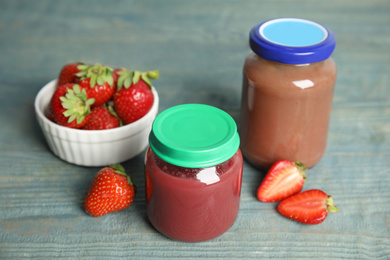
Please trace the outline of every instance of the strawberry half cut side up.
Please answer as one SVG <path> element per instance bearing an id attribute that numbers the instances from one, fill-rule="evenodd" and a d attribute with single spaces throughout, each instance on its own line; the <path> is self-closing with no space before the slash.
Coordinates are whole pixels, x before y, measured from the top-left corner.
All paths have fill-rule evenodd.
<path id="1" fill-rule="evenodd" d="M 280 201 L 290 196 L 300 192 L 302 190 L 306 177 L 305 173 L 306 169 L 305 165 L 299 162 L 293 162 L 286 160 L 280 160 L 273 164 L 267 173 L 264 179 L 259 187 L 257 191 L 257 196 L 260 201 L 265 202 L 275 202 Z"/>
<path id="2" fill-rule="evenodd" d="M 85 125 L 88 120 L 90 111 L 90 107 L 96 100 L 88 98 L 85 90 L 80 88 L 78 84 L 69 83 L 63 85 L 56 89 L 52 97 L 51 104 L 51 108 L 53 115 L 54 119 L 58 124 L 66 127 L 75 128 L 80 128 Z"/>
<path id="3" fill-rule="evenodd" d="M 135 189 L 132 180 L 126 173 L 122 165 L 117 164 L 102 169 L 97 173 L 93 180 L 85 200 L 84 203 L 84 207 L 87 213 L 95 217 L 102 216 L 106 214 L 122 210 L 130 206 L 134 199 Z"/>
<path id="4" fill-rule="evenodd" d="M 286 217 L 297 221 L 306 224 L 317 224 L 321 223 L 327 218 L 328 212 L 333 213 L 337 212 L 340 209 L 334 205 L 333 200 L 331 196 L 322 191 L 317 189 L 308 190 L 298 194 L 292 196 L 284 200 L 278 205 L 278 209 L 279 213 Z"/>

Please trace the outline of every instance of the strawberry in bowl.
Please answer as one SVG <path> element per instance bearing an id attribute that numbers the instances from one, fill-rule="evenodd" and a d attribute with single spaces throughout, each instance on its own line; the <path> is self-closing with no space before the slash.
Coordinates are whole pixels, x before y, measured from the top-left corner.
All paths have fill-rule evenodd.
<path id="1" fill-rule="evenodd" d="M 114 86 L 114 82 L 113 69 L 109 67 L 100 64 L 90 65 L 85 65 L 83 64 L 78 66 L 79 72 L 75 74 L 80 78 L 79 85 L 86 90 L 88 96 L 95 99 L 95 102 L 92 106 L 96 107 L 104 104 L 109 101 L 112 97 L 115 90 Z"/>
<path id="2" fill-rule="evenodd" d="M 62 160 L 77 165 L 93 167 L 111 165 L 125 161 L 141 153 L 147 147 L 149 134 L 153 121 L 157 114 L 159 102 L 158 94 L 154 87 L 150 88 L 153 98 L 153 103 L 149 110 L 137 120 L 126 125 L 113 108 L 113 95 L 116 90 L 116 80 L 113 76 L 113 89 L 111 97 L 101 105 L 96 106 L 96 101 L 99 97 L 90 93 L 92 78 L 86 86 L 82 81 L 87 79 L 83 75 L 79 74 L 85 64 L 77 64 L 78 68 L 73 70 L 74 78 L 71 74 L 62 82 L 67 82 L 60 86 L 57 79 L 50 81 L 37 94 L 34 104 L 36 116 L 38 122 L 51 151 Z M 55 93 L 59 94 L 57 98 L 53 98 Z M 96 79 L 98 85 L 102 82 Z"/>
<path id="3" fill-rule="evenodd" d="M 123 120 L 124 124 L 129 124 L 137 120 L 145 115 L 149 111 L 152 106 L 154 101 L 151 79 L 157 79 L 159 75 L 158 71 L 141 72 L 137 71 L 128 71 L 127 69 L 123 69 L 116 72 L 119 76 L 117 83 L 117 88 L 113 96 L 114 106 L 120 118 Z"/>
<path id="4" fill-rule="evenodd" d="M 50 103 L 51 106 L 52 116 L 56 122 L 60 125 L 67 127 L 74 128 L 80 128 L 84 126 L 89 120 L 90 116 L 90 107 L 96 100 L 92 98 L 88 98 L 87 94 L 85 89 L 81 89 L 79 85 L 74 83 L 66 83 L 55 90 Z"/>

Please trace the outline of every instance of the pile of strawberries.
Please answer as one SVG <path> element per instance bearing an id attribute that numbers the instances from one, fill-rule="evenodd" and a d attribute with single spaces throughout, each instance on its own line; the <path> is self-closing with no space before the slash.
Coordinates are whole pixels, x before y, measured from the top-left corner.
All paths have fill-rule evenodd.
<path id="1" fill-rule="evenodd" d="M 158 70 L 145 72 L 127 70 L 126 68 L 116 69 L 100 64 L 91 65 L 82 63 L 71 63 L 65 65 L 60 72 L 58 79 L 56 91 L 53 94 L 50 105 L 50 115 L 47 116 L 57 124 L 67 127 L 88 130 L 99 130 L 110 129 L 129 124 L 141 118 L 148 113 L 154 103 L 154 99 L 151 80 L 157 79 L 159 75 Z"/>

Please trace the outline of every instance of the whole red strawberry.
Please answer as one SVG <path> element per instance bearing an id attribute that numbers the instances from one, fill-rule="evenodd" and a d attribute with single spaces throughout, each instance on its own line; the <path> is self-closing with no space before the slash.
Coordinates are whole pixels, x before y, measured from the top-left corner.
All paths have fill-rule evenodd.
<path id="1" fill-rule="evenodd" d="M 92 108 L 88 122 L 82 127 L 82 129 L 87 130 L 102 130 L 115 128 L 120 127 L 121 123 L 115 112 L 111 106 L 106 107 L 108 106 L 102 105 L 104 106 L 96 107 Z"/>
<path id="2" fill-rule="evenodd" d="M 133 200 L 135 191 L 131 178 L 126 174 L 124 168 L 119 164 L 117 164 L 112 166 L 101 169 L 94 178 L 85 200 L 84 205 L 86 212 L 93 216 L 98 217 L 110 213 L 122 210 L 130 206 Z"/>
<path id="3" fill-rule="evenodd" d="M 89 99 L 87 95 L 85 90 L 82 90 L 78 84 L 70 83 L 63 85 L 56 89 L 52 97 L 51 102 L 51 107 L 52 115 L 56 123 L 63 126 L 73 128 L 80 128 L 85 125 L 89 118 L 90 106 L 94 103 L 94 99 Z"/>
<path id="4" fill-rule="evenodd" d="M 80 79 L 76 74 L 80 72 L 80 70 L 78 67 L 79 65 L 83 65 L 83 63 L 69 63 L 71 64 L 67 64 L 62 68 L 58 77 L 57 85 L 60 86 L 61 86 L 67 83 L 77 83 L 79 80 Z"/>
<path id="5" fill-rule="evenodd" d="M 112 98 L 115 89 L 114 84 L 114 80 L 113 71 L 110 67 L 99 64 L 92 65 L 79 65 L 80 72 L 76 74 L 80 79 L 79 85 L 87 91 L 88 96 L 95 99 L 95 104 L 94 102 L 93 107 L 97 107 L 103 105 Z"/>
<path id="6" fill-rule="evenodd" d="M 118 115 L 122 120 L 124 124 L 129 124 L 141 118 L 148 113 L 152 106 L 154 101 L 154 97 L 151 88 L 152 86 L 151 79 L 157 79 L 159 75 L 158 71 L 141 72 L 137 71 L 130 71 L 123 69 L 117 72 L 119 76 L 117 84 L 117 88 L 113 96 L 114 107 Z"/>
<path id="7" fill-rule="evenodd" d="M 263 181 L 259 187 L 257 191 L 257 196 L 260 201 L 265 202 L 273 202 L 280 201 L 294 194 L 298 193 L 302 190 L 306 176 L 305 172 L 306 168 L 302 163 L 298 162 L 293 162 L 286 160 L 281 160 L 274 163 L 267 173 Z"/>
<path id="8" fill-rule="evenodd" d="M 331 196 L 322 191 L 317 189 L 309 190 L 296 194 L 282 201 L 278 206 L 278 211 L 284 216 L 302 223 L 309 224 L 319 224 L 325 220 L 329 212 L 333 213 L 338 211 L 339 209 L 333 204 L 333 200 Z"/>

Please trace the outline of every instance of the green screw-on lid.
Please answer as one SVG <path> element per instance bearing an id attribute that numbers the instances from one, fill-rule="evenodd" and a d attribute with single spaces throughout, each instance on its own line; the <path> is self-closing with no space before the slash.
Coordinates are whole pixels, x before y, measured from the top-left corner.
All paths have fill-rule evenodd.
<path id="1" fill-rule="evenodd" d="M 240 141 L 238 136 L 236 123 L 230 115 L 219 109 L 211 106 L 199 104 L 186 104 L 172 107 L 164 111 L 157 116 L 153 123 L 151 132 L 149 138 L 150 147 L 159 157 L 169 163 L 179 166 L 191 168 L 201 168 L 216 165 L 225 161 L 232 157 L 238 150 Z"/>

